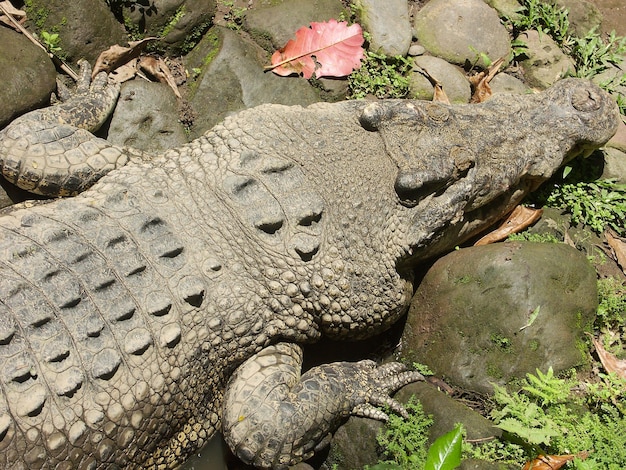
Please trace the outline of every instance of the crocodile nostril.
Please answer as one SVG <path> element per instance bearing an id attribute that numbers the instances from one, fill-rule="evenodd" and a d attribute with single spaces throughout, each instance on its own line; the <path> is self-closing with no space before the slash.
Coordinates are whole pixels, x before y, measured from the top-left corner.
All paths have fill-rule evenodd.
<path id="1" fill-rule="evenodd" d="M 573 92 L 571 100 L 572 102 L 572 106 L 577 110 L 583 112 L 589 112 L 598 110 L 602 101 L 602 97 L 601 97 L 596 90 L 583 88 L 582 89 L 578 89 Z"/>
<path id="2" fill-rule="evenodd" d="M 377 103 L 373 103 L 368 105 L 363 109 L 361 114 L 359 118 L 360 125 L 365 129 L 371 131 L 376 131 L 379 127 L 382 120 L 384 116 L 385 112 L 382 106 Z"/>
<path id="3" fill-rule="evenodd" d="M 403 203 L 413 205 L 417 204 L 422 199 L 429 194 L 436 192 L 446 185 L 449 178 L 437 178 L 419 171 L 400 171 L 397 176 L 395 181 L 394 188 L 399 198 Z"/>

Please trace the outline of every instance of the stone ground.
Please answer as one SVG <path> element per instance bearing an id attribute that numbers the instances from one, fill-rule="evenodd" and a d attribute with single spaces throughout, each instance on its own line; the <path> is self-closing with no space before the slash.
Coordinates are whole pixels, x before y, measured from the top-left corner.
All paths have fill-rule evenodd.
<path id="1" fill-rule="evenodd" d="M 151 83 L 147 86 L 137 80 L 135 84 L 128 85 L 118 106 L 119 111 L 125 103 L 129 103 L 133 100 L 125 100 L 123 96 L 143 98 L 135 99 L 135 103 L 145 101 L 152 109 L 155 125 L 153 126 L 154 134 L 148 134 L 145 130 L 141 131 L 147 141 L 156 141 L 155 136 L 164 135 L 171 141 L 175 135 L 179 141 L 184 141 L 187 137 L 180 126 L 170 131 L 169 126 L 180 125 L 171 117 L 176 115 L 176 100 L 171 100 L 172 111 L 164 112 L 162 101 L 158 106 L 149 101 L 152 95 L 168 96 L 168 90 L 164 85 Z M 241 27 L 244 12 L 275 4 L 273 0 L 218 0 L 215 24 L 237 30 L 237 34 L 246 35 Z M 590 0 L 600 11 L 604 18 L 602 25 L 603 33 L 614 29 L 621 36 L 626 36 L 626 0 Z M 202 470 L 221 470 L 226 469 L 217 440 L 213 450 L 204 452 L 203 458 L 188 465 L 187 469 Z M 129 117 L 127 110 L 119 112 L 117 118 L 121 121 L 117 124 L 115 115 L 111 124 L 111 132 L 117 127 L 122 128 L 128 127 Z M 235 38 L 236 34 L 228 29 L 225 34 L 232 50 L 240 50 L 249 55 L 248 50 L 241 47 Z M 409 0 L 409 12 L 411 16 L 415 15 L 428 0 Z M 276 79 L 270 87 L 295 85 L 299 79 Z M 276 78 L 269 74 L 262 76 L 253 76 L 252 82 L 257 85 L 260 80 L 268 80 Z M 136 142 L 137 147 L 146 148 L 147 142 Z M 148 111 L 140 111 L 140 118 L 144 120 Z M 230 469 L 241 468 L 233 464 Z M 440 395 L 436 400 L 444 400 Z M 209 85 L 216 85 L 209 80 Z M 344 5 L 350 3 L 342 0 Z M 131 140 L 128 144 L 136 143 Z M 252 83 L 249 79 L 247 84 Z"/>

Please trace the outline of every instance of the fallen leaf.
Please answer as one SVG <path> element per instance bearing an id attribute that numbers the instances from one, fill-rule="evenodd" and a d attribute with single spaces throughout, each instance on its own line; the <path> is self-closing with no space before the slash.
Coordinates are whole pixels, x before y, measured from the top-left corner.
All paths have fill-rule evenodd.
<path id="1" fill-rule="evenodd" d="M 523 466 L 522 470 L 557 470 L 564 466 L 567 462 L 571 461 L 575 458 L 579 458 L 583 460 L 588 457 L 588 452 L 584 451 L 576 454 L 556 455 L 541 455 L 533 460 L 528 462 Z"/>
<path id="2" fill-rule="evenodd" d="M 160 58 L 159 59 L 149 56 L 147 57 L 142 57 L 139 61 L 138 67 L 159 81 L 159 82 L 168 84 L 172 89 L 175 95 L 179 98 L 181 98 L 176 82 L 164 60 Z"/>
<path id="3" fill-rule="evenodd" d="M 291 40 L 282 48 L 274 52 L 271 59 L 271 65 L 265 68 L 281 76 L 287 76 L 294 73 L 302 74 L 304 78 L 309 79 L 314 75 L 317 79 L 324 76 L 343 77 L 360 67 L 364 52 L 362 45 L 364 41 L 361 26 L 355 23 L 348 27 L 346 22 L 338 22 L 333 19 L 326 22 L 312 22 L 309 27 L 302 27 L 297 31 L 295 40 Z"/>
<path id="4" fill-rule="evenodd" d="M 109 76 L 115 81 L 119 83 L 123 83 L 134 78 L 138 72 L 137 65 L 139 60 L 138 58 L 134 58 L 127 63 L 117 68 L 110 72 Z"/>
<path id="5" fill-rule="evenodd" d="M 489 83 L 498 72 L 504 62 L 504 58 L 500 58 L 491 65 L 488 69 L 470 77 L 469 79 L 474 91 L 470 103 L 478 103 L 486 101 L 492 94 L 492 90 Z"/>
<path id="6" fill-rule="evenodd" d="M 476 246 L 484 245 L 497 242 L 506 239 L 510 234 L 519 232 L 532 225 L 541 217 L 543 210 L 541 209 L 535 209 L 520 205 L 518 205 L 509 215 L 503 223 L 496 229 L 486 235 L 473 244 Z"/>
<path id="7" fill-rule="evenodd" d="M 603 347 L 601 339 L 597 339 L 594 337 L 592 337 L 592 341 L 599 357 L 600 361 L 607 372 L 609 373 L 613 372 L 621 378 L 626 379 L 626 360 L 620 359 L 610 353 Z"/>
<path id="8" fill-rule="evenodd" d="M 17 31 L 20 31 L 19 27 L 16 26 L 15 23 L 23 24 L 26 19 L 26 13 L 22 10 L 15 8 L 10 1 L 6 0 L 0 2 L 0 11 L 5 14 L 0 16 L 0 21 L 5 24 L 9 26 Z"/>
<path id="9" fill-rule="evenodd" d="M 605 233 L 605 237 L 609 246 L 611 247 L 615 259 L 621 268 L 624 273 L 626 273 L 626 241 L 618 236 L 611 230 L 607 230 Z"/>
<path id="10" fill-rule="evenodd" d="M 137 41 L 130 41 L 128 47 L 119 46 L 118 44 L 112 46 L 108 49 L 100 53 L 93 68 L 92 75 L 94 78 L 99 72 L 103 71 L 109 73 L 123 65 L 138 57 L 148 43 L 157 39 L 157 38 L 152 37 Z"/>

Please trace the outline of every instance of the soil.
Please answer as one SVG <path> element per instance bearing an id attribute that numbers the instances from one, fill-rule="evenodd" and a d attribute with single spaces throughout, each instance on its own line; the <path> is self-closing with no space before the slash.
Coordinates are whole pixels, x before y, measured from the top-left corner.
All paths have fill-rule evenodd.
<path id="1" fill-rule="evenodd" d="M 603 20 L 601 26 L 602 32 L 607 34 L 614 30 L 617 36 L 626 37 L 626 0 L 588 0 L 599 9 L 602 14 Z"/>

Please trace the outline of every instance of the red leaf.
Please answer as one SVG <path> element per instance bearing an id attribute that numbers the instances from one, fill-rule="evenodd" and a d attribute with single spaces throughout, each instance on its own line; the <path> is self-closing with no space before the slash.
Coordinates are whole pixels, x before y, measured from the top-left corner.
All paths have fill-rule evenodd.
<path id="1" fill-rule="evenodd" d="M 296 33 L 296 39 L 288 41 L 284 47 L 274 52 L 271 59 L 272 65 L 267 67 L 280 76 L 287 76 L 293 73 L 301 74 L 307 79 L 313 77 L 332 76 L 339 77 L 348 75 L 355 69 L 359 69 L 364 52 L 362 45 L 364 41 L 360 25 L 354 24 L 348 27 L 346 22 L 338 22 L 334 19 L 327 22 L 312 22 L 310 27 L 302 27 Z"/>

